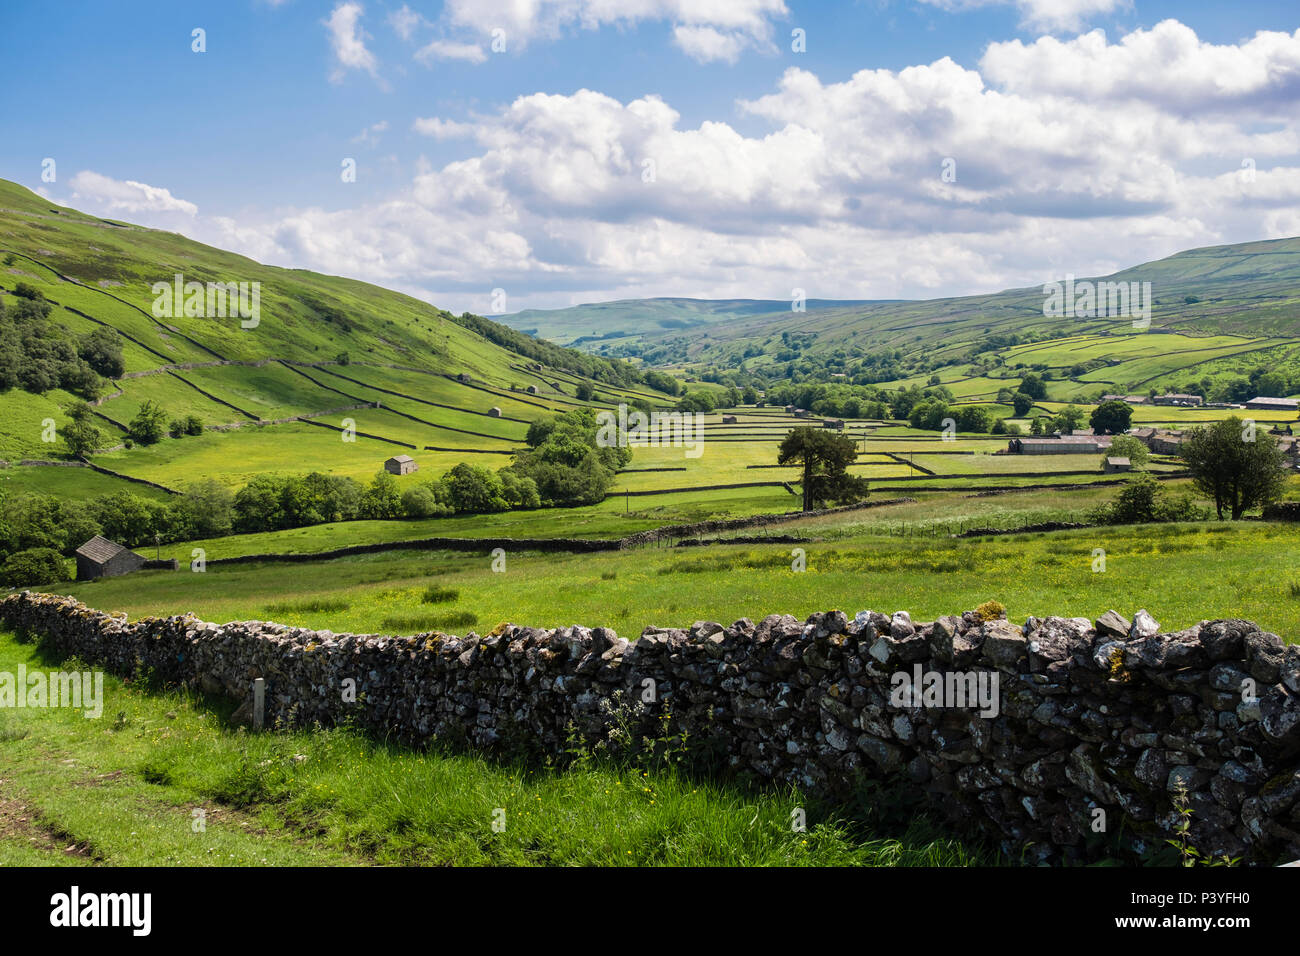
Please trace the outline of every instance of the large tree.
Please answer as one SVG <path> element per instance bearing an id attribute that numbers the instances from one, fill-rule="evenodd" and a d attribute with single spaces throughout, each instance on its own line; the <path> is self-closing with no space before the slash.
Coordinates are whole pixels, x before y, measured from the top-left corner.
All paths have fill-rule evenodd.
<path id="1" fill-rule="evenodd" d="M 88 453 L 98 446 L 102 439 L 102 434 L 95 424 L 91 407 L 85 402 L 74 401 L 65 407 L 65 412 L 71 421 L 62 431 L 62 436 L 70 454 L 79 457 Z"/>
<path id="2" fill-rule="evenodd" d="M 1222 519 L 1226 510 L 1233 520 L 1239 520 L 1248 509 L 1271 502 L 1281 496 L 1285 483 L 1285 459 L 1273 438 L 1261 430 L 1257 435 L 1253 424 L 1234 416 L 1206 427 L 1192 429 L 1183 445 L 1182 455 L 1192 475 L 1195 488 L 1214 501 L 1217 516 Z"/>
<path id="3" fill-rule="evenodd" d="M 783 465 L 796 464 L 802 465 L 803 511 L 812 511 L 820 504 L 850 503 L 868 495 L 868 483 L 866 479 L 849 475 L 846 468 L 857 458 L 857 443 L 852 437 L 827 430 L 811 427 L 801 427 L 792 430 L 783 441 L 779 450 L 778 463 Z"/>
<path id="4" fill-rule="evenodd" d="M 1118 435 L 1127 431 L 1130 426 L 1133 412 L 1132 407 L 1121 401 L 1113 400 L 1101 403 L 1090 415 L 1090 424 L 1096 434 L 1109 434 Z"/>

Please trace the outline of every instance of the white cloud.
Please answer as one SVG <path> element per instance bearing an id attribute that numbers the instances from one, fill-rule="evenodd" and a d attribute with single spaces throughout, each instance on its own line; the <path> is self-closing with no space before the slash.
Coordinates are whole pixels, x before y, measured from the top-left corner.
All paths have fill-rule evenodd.
<path id="1" fill-rule="evenodd" d="M 129 214 L 138 216 L 142 214 L 177 213 L 187 217 L 197 216 L 198 208 L 195 204 L 175 197 L 166 189 L 131 180 L 118 180 L 86 169 L 75 174 L 68 183 L 73 190 L 69 205 L 81 204 L 80 208 L 107 214 Z"/>
<path id="2" fill-rule="evenodd" d="M 408 6 L 404 4 L 399 10 L 390 12 L 387 18 L 388 23 L 403 41 L 411 40 L 416 28 L 427 22 L 424 17 L 414 11 Z"/>
<path id="3" fill-rule="evenodd" d="M 676 43 L 689 55 L 697 59 L 734 61 L 745 48 L 771 49 L 771 20 L 789 14 L 783 0 L 564 0 L 446 0 L 445 16 L 452 29 L 463 31 L 482 40 L 492 37 L 494 31 L 503 31 L 507 49 L 519 49 L 540 39 L 555 39 L 572 29 L 596 30 L 608 26 L 631 26 L 641 22 L 662 21 L 672 24 Z"/>
<path id="4" fill-rule="evenodd" d="M 388 122 L 386 121 L 380 121 L 365 128 L 356 136 L 352 138 L 351 142 L 373 147 L 378 145 L 382 134 L 388 129 Z"/>
<path id="5" fill-rule="evenodd" d="M 415 58 L 426 65 L 431 61 L 440 59 L 461 60 L 474 63 L 483 63 L 488 57 L 479 44 L 475 43 L 462 43 L 445 40 L 434 40 L 423 47 L 415 54 Z"/>
<path id="6" fill-rule="evenodd" d="M 674 28 L 673 34 L 675 43 L 688 55 L 701 62 L 720 61 L 735 63 L 749 42 L 745 34 L 737 32 L 725 32 L 709 26 L 687 26 L 679 25 Z"/>
<path id="7" fill-rule="evenodd" d="M 1300 89 L 1300 29 L 1293 33 L 1261 32 L 1239 45 L 1217 45 L 1201 41 L 1192 29 L 1175 20 L 1164 20 L 1149 30 L 1137 29 L 1111 45 L 1102 29 L 1065 41 L 1046 36 L 1026 45 L 1019 40 L 990 44 L 980 64 L 985 76 L 1005 89 L 1096 100 L 1136 100 L 1179 112 L 1249 114 L 1290 120 Z"/>
<path id="8" fill-rule="evenodd" d="M 344 210 L 301 209 L 259 224 L 200 222 L 211 238 L 269 260 L 414 289 L 449 308 L 486 308 L 478 296 L 495 285 L 508 289 L 513 308 L 638 295 L 785 297 L 798 285 L 814 297 L 885 298 L 967 293 L 1034 284 L 1065 273 L 1098 274 L 1198 245 L 1276 237 L 1300 230 L 1300 130 L 1285 119 L 1297 38 L 1264 32 L 1232 46 L 1202 43 L 1182 25 L 1167 23 L 1109 41 L 1099 32 L 1064 41 L 994 44 L 976 70 L 946 59 L 896 70 L 865 70 L 831 83 L 804 69 L 788 69 L 771 92 L 740 104 L 746 131 L 718 119 L 687 126 L 672 105 L 655 95 L 623 101 L 597 91 L 529 95 L 466 122 L 432 116 L 413 121 L 414 131 L 438 139 L 460 138 L 472 144 L 471 155 L 437 166 L 422 162 L 408 186 L 387 200 Z M 956 182 L 940 178 L 947 158 L 955 160 Z M 1253 182 L 1238 175 L 1247 157 L 1256 165 Z M 1041 60 L 1060 60 L 1061 69 L 1040 67 Z"/>
<path id="9" fill-rule="evenodd" d="M 417 132 L 441 140 L 447 139 L 466 138 L 474 134 L 476 127 L 472 124 L 431 117 L 429 118 L 417 118 L 413 123 L 412 128 Z"/>
<path id="10" fill-rule="evenodd" d="M 331 76 L 332 82 L 340 82 L 349 69 L 362 69 L 378 80 L 378 62 L 365 43 L 367 36 L 360 26 L 360 21 L 365 11 L 361 4 L 349 1 L 336 5 L 325 24 L 329 33 L 331 46 L 338 64 Z"/>
<path id="11" fill-rule="evenodd" d="M 1130 0 L 921 0 L 950 12 L 958 12 L 995 5 L 1015 5 L 1020 11 L 1022 25 L 1029 29 L 1062 32 L 1076 32 L 1097 16 L 1113 13 L 1131 7 Z"/>

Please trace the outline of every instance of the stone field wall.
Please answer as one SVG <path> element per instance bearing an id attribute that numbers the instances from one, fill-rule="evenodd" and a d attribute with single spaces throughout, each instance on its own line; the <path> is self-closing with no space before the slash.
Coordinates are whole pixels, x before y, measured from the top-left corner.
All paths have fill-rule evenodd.
<path id="1" fill-rule="evenodd" d="M 146 668 L 162 680 L 246 701 L 255 677 L 266 680 L 266 721 L 303 726 L 342 721 L 419 745 L 435 736 L 486 751 L 563 753 L 576 733 L 591 743 L 608 738 L 615 704 L 651 734 L 670 713 L 670 731 L 718 754 L 738 772 L 831 798 L 851 793 L 863 777 L 900 789 L 968 828 L 990 834 L 1014 859 L 1064 861 L 1113 856 L 1130 859 L 1166 847 L 1181 819 L 1191 819 L 1187 840 L 1202 853 L 1271 864 L 1300 858 L 1300 651 L 1245 620 L 1217 620 L 1167 634 L 1143 611 L 1130 621 L 1111 611 L 1099 619 L 1033 617 L 1021 625 L 971 612 L 916 624 L 905 614 L 820 612 L 803 621 L 787 615 L 678 629 L 648 628 L 632 643 L 604 627 L 546 629 L 502 624 L 486 636 L 431 633 L 408 637 L 338 634 L 262 622 L 206 623 L 192 615 L 138 621 L 91 609 L 70 598 L 20 591 L 0 600 L 0 625 L 45 640 L 60 653 L 123 675 Z M 900 675 L 951 688 L 947 698 L 899 699 Z M 954 706 L 951 690 L 996 685 L 996 707 Z"/>

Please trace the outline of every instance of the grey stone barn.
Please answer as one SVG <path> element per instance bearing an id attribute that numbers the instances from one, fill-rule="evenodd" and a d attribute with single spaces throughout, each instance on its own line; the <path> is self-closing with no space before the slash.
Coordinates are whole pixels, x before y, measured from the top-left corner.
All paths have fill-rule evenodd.
<path id="1" fill-rule="evenodd" d="M 491 407 L 487 413 L 489 417 L 500 418 L 502 415 L 501 409 L 498 407 Z"/>
<path id="2" fill-rule="evenodd" d="M 384 467 L 387 472 L 396 475 L 403 475 L 412 473 L 418 470 L 418 465 L 413 458 L 406 454 L 391 457 L 385 461 Z"/>
<path id="3" fill-rule="evenodd" d="M 140 569 L 146 564 L 146 559 L 121 545 L 97 534 L 75 551 L 77 570 L 77 580 L 87 580 L 129 573 Z"/>

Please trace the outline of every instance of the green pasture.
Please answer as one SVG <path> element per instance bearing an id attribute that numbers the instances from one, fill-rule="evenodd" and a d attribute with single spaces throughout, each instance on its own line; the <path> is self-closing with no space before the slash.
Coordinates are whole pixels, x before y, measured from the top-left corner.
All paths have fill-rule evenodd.
<path id="1" fill-rule="evenodd" d="M 149 572 L 56 588 L 95 606 L 139 617 L 190 610 L 207 620 L 266 619 L 343 631 L 390 633 L 487 631 L 502 621 L 538 626 L 605 625 L 631 637 L 647 626 L 687 626 L 695 620 L 730 621 L 777 612 L 803 617 L 820 609 L 908 611 L 918 620 L 966 610 L 993 598 L 1006 605 L 1013 620 L 1049 614 L 1096 617 L 1112 607 L 1129 614 L 1144 606 L 1169 630 L 1217 617 L 1246 617 L 1292 641 L 1300 638 L 1300 558 L 1300 539 L 1285 525 L 1210 523 L 1111 528 L 969 539 L 867 536 L 806 544 L 807 571 L 793 572 L 790 545 L 721 545 L 703 549 L 655 548 L 587 554 L 507 553 L 504 573 L 493 572 L 490 553 L 392 552 L 338 559 L 323 564 L 209 567 L 206 572 Z M 454 601 L 426 605 L 424 591 L 432 584 L 457 592 Z M 1105 572 L 1093 571 L 1097 548 L 1106 551 Z"/>

